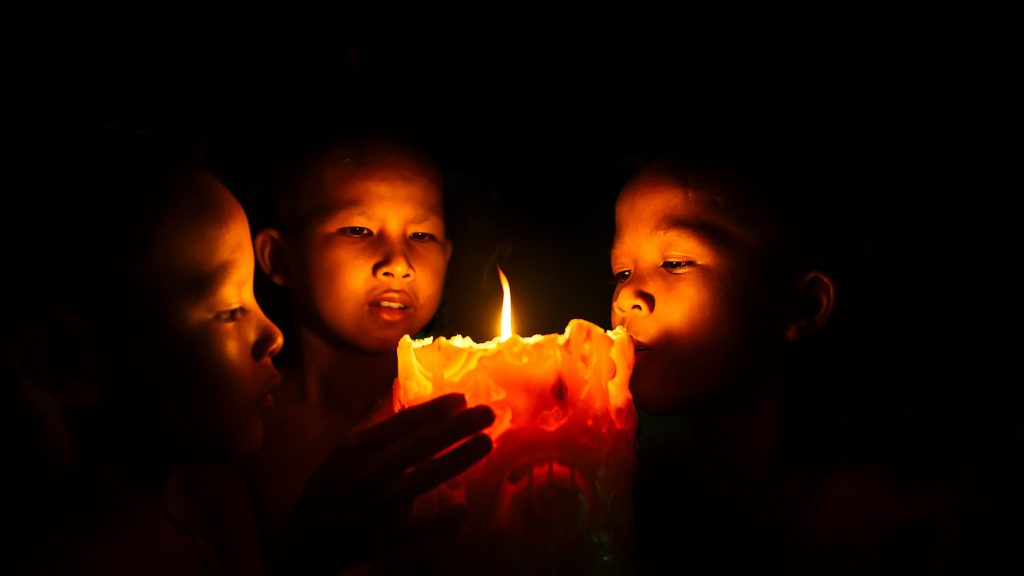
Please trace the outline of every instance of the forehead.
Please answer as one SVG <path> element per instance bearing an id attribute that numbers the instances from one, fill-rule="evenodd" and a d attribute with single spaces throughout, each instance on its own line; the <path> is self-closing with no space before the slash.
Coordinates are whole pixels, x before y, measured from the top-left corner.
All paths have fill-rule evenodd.
<path id="1" fill-rule="evenodd" d="M 251 236 L 246 215 L 238 200 L 219 182 L 209 175 L 198 175 L 181 184 L 186 186 L 173 204 L 163 214 L 159 225 L 154 229 L 153 255 L 147 270 L 168 288 L 182 291 L 188 296 L 199 297 L 216 288 L 218 284 L 244 271 L 242 265 L 252 253 Z"/>
<path id="2" fill-rule="evenodd" d="M 357 157 L 339 151 L 328 155 L 320 162 L 311 168 L 310 173 L 298 190 L 297 207 L 300 214 L 313 214 L 354 207 L 368 209 L 380 204 L 394 205 L 398 204 L 436 215 L 440 217 L 443 211 L 443 200 L 439 177 L 432 167 L 411 157 L 397 154 L 379 154 Z"/>
<path id="3" fill-rule="evenodd" d="M 738 187 L 727 183 L 715 185 L 694 185 L 671 178 L 645 175 L 632 180 L 620 193 L 616 203 L 617 231 L 635 229 L 661 230 L 679 227 L 691 228 L 698 232 L 715 233 L 741 237 L 753 235 L 762 219 L 747 200 L 746 194 Z"/>

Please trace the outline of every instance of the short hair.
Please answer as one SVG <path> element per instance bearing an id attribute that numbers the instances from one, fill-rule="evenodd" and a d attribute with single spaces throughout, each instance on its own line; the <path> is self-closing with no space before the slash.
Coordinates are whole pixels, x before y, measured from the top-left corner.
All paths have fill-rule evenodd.
<path id="1" fill-rule="evenodd" d="M 741 189 L 755 210 L 773 220 L 780 233 L 779 240 L 796 265 L 806 269 L 820 268 L 845 282 L 859 276 L 866 243 L 863 207 L 860 196 L 843 171 L 842 158 L 827 142 L 810 138 L 780 137 L 769 131 L 750 130 L 745 132 L 692 132 L 651 152 L 646 163 L 638 170 L 638 174 L 659 174 L 693 187 L 714 189 L 716 184 L 726 182 Z"/>
<path id="2" fill-rule="evenodd" d="M 257 197 L 251 210 L 254 229 L 269 226 L 282 229 L 294 224 L 295 208 L 305 179 L 328 158 L 337 154 L 343 154 L 357 164 L 364 163 L 383 157 L 400 157 L 415 162 L 436 185 L 439 190 L 443 190 L 443 178 L 441 168 L 426 144 L 410 134 L 391 131 L 357 130 L 331 131 L 300 134 L 270 153 L 262 188 L 256 191 Z"/>
<path id="3" fill-rule="evenodd" d="M 153 229 L 171 203 L 183 201 L 179 179 L 190 171 L 205 169 L 195 151 L 155 134 L 128 133 L 101 127 L 72 126 L 39 130 L 25 149 L 26 157 L 19 167 L 23 189 L 14 199 L 16 261 L 22 280 L 15 290 L 19 311 L 28 313 L 33 305 L 58 302 L 81 311 L 98 310 L 109 304 L 110 292 L 123 284 L 151 248 Z"/>

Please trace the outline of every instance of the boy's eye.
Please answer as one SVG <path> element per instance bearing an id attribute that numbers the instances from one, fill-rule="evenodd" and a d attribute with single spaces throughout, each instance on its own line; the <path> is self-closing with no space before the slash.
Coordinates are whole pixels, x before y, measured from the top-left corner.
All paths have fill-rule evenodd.
<path id="1" fill-rule="evenodd" d="M 240 320 L 245 315 L 246 311 L 244 307 L 236 307 L 231 309 L 218 312 L 215 316 L 215 320 L 222 322 L 235 322 Z"/>
<path id="2" fill-rule="evenodd" d="M 349 226 L 345 227 L 339 228 L 337 232 L 342 235 L 355 238 L 364 238 L 373 236 L 373 232 L 368 228 L 360 226 Z"/>
<path id="3" fill-rule="evenodd" d="M 663 262 L 661 266 L 662 268 L 671 272 L 676 272 L 685 270 L 696 265 L 696 262 L 691 260 L 673 260 Z"/>
<path id="4" fill-rule="evenodd" d="M 620 283 L 627 281 L 631 276 L 631 270 L 622 270 L 613 274 L 616 281 Z"/>
<path id="5" fill-rule="evenodd" d="M 436 240 L 436 236 L 430 233 L 424 232 L 414 232 L 410 234 L 409 238 L 414 241 L 421 242 Z"/>

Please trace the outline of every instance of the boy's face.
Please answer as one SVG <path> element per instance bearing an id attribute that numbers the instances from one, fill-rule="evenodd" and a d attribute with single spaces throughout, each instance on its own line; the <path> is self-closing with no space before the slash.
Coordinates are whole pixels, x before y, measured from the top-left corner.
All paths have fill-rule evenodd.
<path id="1" fill-rule="evenodd" d="M 616 228 L 610 265 L 617 280 L 612 309 L 612 325 L 624 325 L 635 340 L 637 355 L 630 386 L 638 408 L 656 414 L 675 414 L 725 388 L 727 383 L 738 380 L 755 363 L 754 355 L 767 352 L 775 332 L 766 281 L 764 230 L 740 195 L 725 185 L 716 185 L 714 190 L 695 189 L 656 174 L 635 178 L 621 192 L 616 205 Z"/>
<path id="2" fill-rule="evenodd" d="M 261 445 L 263 436 L 261 411 L 272 402 L 271 391 L 281 379 L 271 360 L 283 344 L 281 332 L 262 312 L 253 295 L 254 256 L 247 218 L 235 197 L 208 173 L 194 174 L 184 185 L 195 187 L 180 207 L 169 210 L 155 232 L 157 240 L 142 278 L 153 282 L 149 296 L 144 297 L 158 312 L 153 316 L 156 341 L 145 357 L 156 379 L 163 383 L 158 400 L 163 404 L 174 441 L 180 443 L 189 454 L 215 458 L 253 454 Z"/>
<path id="3" fill-rule="evenodd" d="M 371 352 L 393 352 L 404 334 L 415 336 L 431 319 L 440 305 L 451 244 L 445 234 L 442 192 L 426 170 L 410 160 L 394 157 L 376 158 L 359 166 L 353 166 L 342 157 L 329 158 L 306 186 L 299 211 L 301 223 L 285 241 L 292 292 L 301 324 L 333 345 Z"/>

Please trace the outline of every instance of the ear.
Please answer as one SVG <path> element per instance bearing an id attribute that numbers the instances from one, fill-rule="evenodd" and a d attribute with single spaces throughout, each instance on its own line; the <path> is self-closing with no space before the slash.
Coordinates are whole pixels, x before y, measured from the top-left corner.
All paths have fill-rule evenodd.
<path id="1" fill-rule="evenodd" d="M 45 391 L 61 404 L 72 406 L 88 406 L 97 403 L 102 389 L 97 382 L 90 343 L 92 339 L 79 316 L 66 310 L 46 310 L 41 316 L 39 326 L 24 335 L 22 360 L 25 373 L 33 384 Z"/>
<path id="2" fill-rule="evenodd" d="M 808 273 L 802 277 L 795 287 L 793 298 L 793 307 L 794 313 L 788 321 L 786 332 L 786 338 L 793 342 L 799 341 L 811 334 L 826 324 L 831 316 L 835 299 L 835 289 L 834 282 L 828 274 L 817 270 Z"/>
<path id="3" fill-rule="evenodd" d="M 256 258 L 263 272 L 276 284 L 282 286 L 288 286 L 290 281 L 283 243 L 280 232 L 273 228 L 264 228 L 254 237 L 254 250 Z"/>

